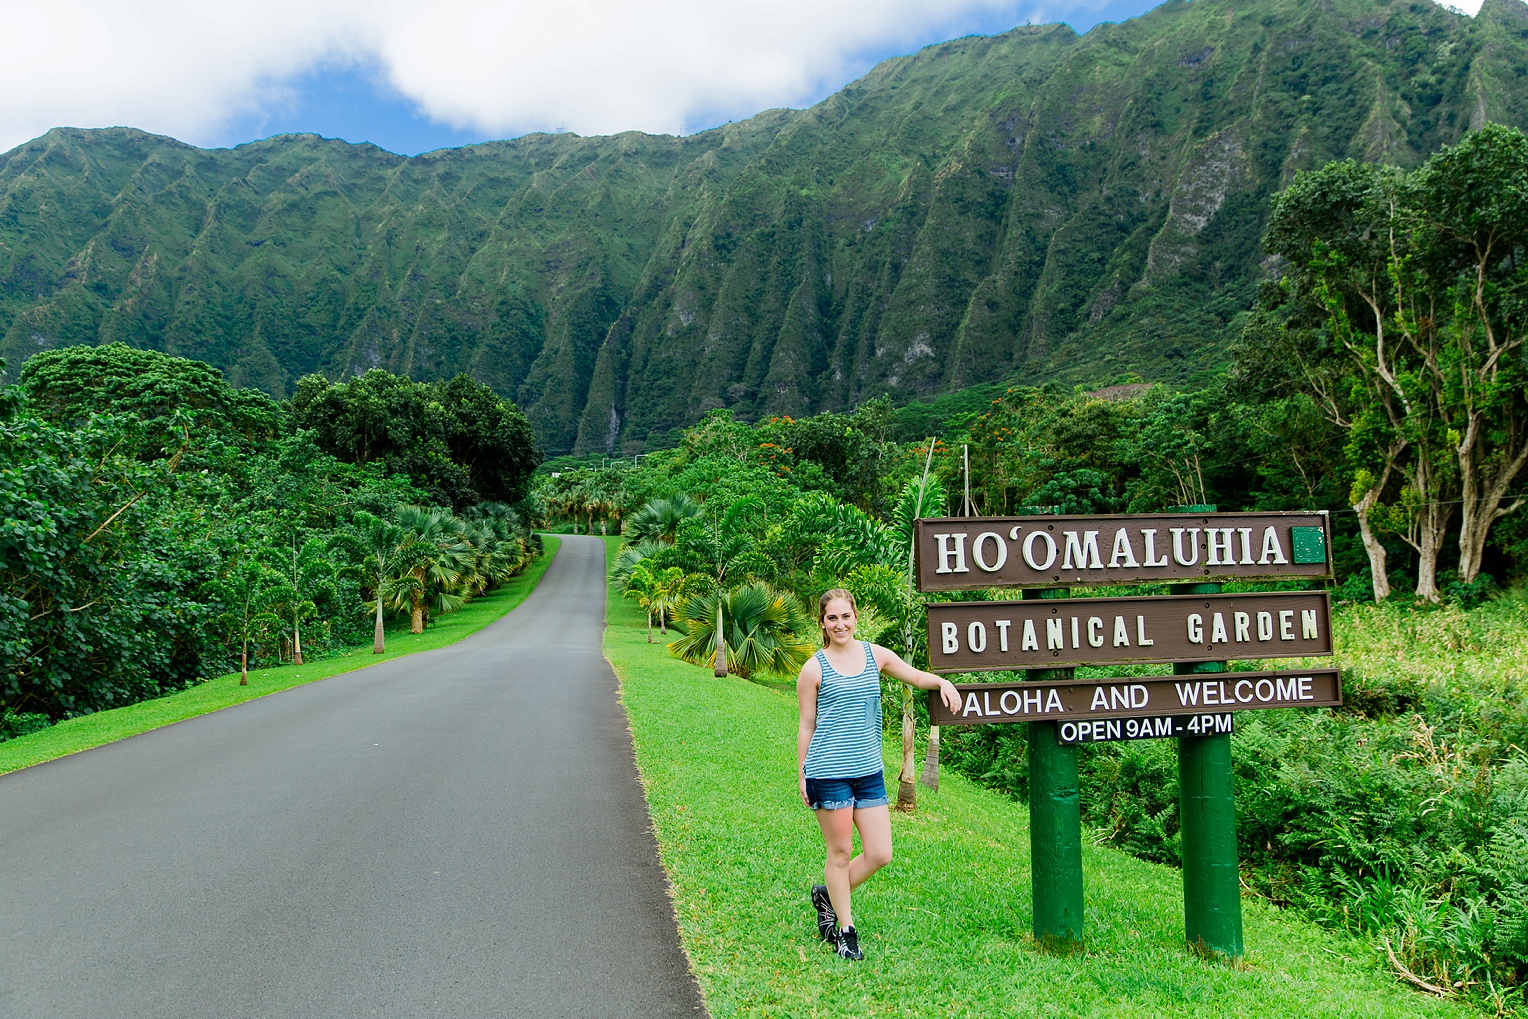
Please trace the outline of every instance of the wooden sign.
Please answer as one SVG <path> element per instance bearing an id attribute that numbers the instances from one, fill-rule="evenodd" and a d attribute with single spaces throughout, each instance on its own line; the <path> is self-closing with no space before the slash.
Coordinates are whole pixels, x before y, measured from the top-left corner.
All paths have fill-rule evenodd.
<path id="1" fill-rule="evenodd" d="M 987 602 L 931 603 L 927 605 L 930 670 L 939 673 L 1141 663 L 1301 657 L 1332 654 L 1329 599 L 1325 591 Z"/>
<path id="2" fill-rule="evenodd" d="M 997 684 L 956 684 L 962 699 L 962 710 L 952 714 L 937 696 L 928 697 L 930 723 L 941 726 L 1025 722 L 1049 720 L 1069 721 L 1209 714 L 1273 708 L 1339 706 L 1341 702 L 1338 669 L 1327 668 L 1297 671 L 1265 671 Z"/>
<path id="3" fill-rule="evenodd" d="M 1233 513 L 920 519 L 915 524 L 915 559 L 918 590 L 925 592 L 994 587 L 1054 587 L 1168 581 L 1180 582 L 1261 579 L 1324 579 L 1332 577 L 1329 522 L 1324 512 L 1300 513 Z"/>

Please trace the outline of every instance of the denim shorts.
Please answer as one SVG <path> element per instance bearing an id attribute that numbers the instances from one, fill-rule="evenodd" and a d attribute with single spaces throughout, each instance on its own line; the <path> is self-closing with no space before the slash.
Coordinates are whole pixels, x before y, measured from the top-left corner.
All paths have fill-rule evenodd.
<path id="1" fill-rule="evenodd" d="M 840 778 L 806 779 L 806 793 L 812 809 L 866 808 L 887 805 L 889 801 L 885 789 L 882 772 L 878 771 L 873 774 L 855 778 Z"/>

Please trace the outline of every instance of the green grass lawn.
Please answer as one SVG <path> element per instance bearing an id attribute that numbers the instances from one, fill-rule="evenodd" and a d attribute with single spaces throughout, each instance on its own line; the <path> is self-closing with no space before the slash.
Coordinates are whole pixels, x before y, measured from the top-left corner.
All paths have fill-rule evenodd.
<path id="1" fill-rule="evenodd" d="M 410 634 L 406 624 L 386 634 L 386 653 L 374 656 L 369 644 L 343 655 L 299 666 L 249 670 L 247 686 L 240 686 L 238 673 L 218 677 L 183 691 L 127 706 L 67 720 L 39 732 L 0 743 L 0 774 L 54 759 L 266 695 L 403 656 L 450 645 L 496 621 L 522 602 L 544 575 L 561 541 L 557 537 L 543 536 L 545 553 L 505 586 L 472 601 L 457 612 L 438 617 L 422 635 Z"/>
<path id="2" fill-rule="evenodd" d="M 660 643 L 646 644 L 645 617 L 612 591 L 604 650 L 619 675 L 663 861 L 671 879 L 681 937 L 714 1018 L 841 1016 L 1059 1016 L 1142 1017 L 1469 1016 L 1477 1013 L 1411 992 L 1385 973 L 1372 949 L 1251 898 L 1244 900 L 1247 958 L 1242 968 L 1203 960 L 1183 945 L 1180 872 L 1101 847 L 1084 846 L 1087 899 L 1085 948 L 1077 955 L 1061 958 L 1038 950 L 1031 939 L 1027 810 L 946 770 L 938 794 L 920 788 L 916 815 L 892 814 L 896 859 L 856 895 L 855 912 L 867 958 L 862 964 L 840 961 L 817 938 L 807 888 L 821 879 L 822 846 L 816 823 L 796 797 L 795 702 L 783 689 L 727 678 L 674 660 Z"/>

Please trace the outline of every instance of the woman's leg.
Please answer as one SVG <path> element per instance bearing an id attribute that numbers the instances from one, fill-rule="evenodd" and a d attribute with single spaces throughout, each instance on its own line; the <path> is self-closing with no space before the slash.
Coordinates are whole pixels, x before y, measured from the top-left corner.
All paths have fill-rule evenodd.
<path id="1" fill-rule="evenodd" d="M 859 886 L 878 870 L 892 862 L 892 842 L 888 805 L 883 804 L 878 806 L 853 809 L 854 826 L 859 830 L 862 849 L 861 854 L 852 860 L 848 869 L 848 880 L 851 888 Z"/>
<path id="2" fill-rule="evenodd" d="M 878 870 L 892 861 L 892 844 L 888 805 L 873 807 L 816 811 L 826 844 L 825 882 L 834 911 L 838 918 L 840 927 L 854 926 L 851 903 L 851 890 L 860 885 Z M 853 855 L 853 831 L 859 829 L 862 851 L 858 856 Z"/>
<path id="3" fill-rule="evenodd" d="M 831 903 L 840 927 L 853 926 L 852 912 L 850 902 L 851 880 L 851 862 L 853 855 L 853 830 L 858 812 L 849 806 L 837 809 L 817 809 L 815 813 L 824 837 L 826 849 L 825 882 Z"/>

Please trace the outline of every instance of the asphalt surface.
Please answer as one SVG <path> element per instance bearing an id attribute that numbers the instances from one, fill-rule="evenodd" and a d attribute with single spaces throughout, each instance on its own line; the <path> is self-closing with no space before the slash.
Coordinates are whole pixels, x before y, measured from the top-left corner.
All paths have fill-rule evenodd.
<path id="1" fill-rule="evenodd" d="M 705 1014 L 681 951 L 613 673 L 599 652 L 605 601 L 604 549 L 598 538 L 568 536 L 537 590 L 511 615 L 453 647 L 375 665 L 0 778 L 0 1017 L 132 1017 L 691 1017 Z"/>

